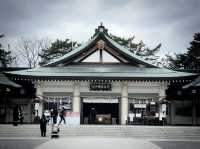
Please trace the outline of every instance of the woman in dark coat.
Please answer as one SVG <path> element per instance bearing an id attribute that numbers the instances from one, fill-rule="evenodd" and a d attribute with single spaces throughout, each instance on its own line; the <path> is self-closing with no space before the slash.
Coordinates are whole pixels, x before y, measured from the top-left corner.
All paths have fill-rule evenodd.
<path id="1" fill-rule="evenodd" d="M 46 127 L 47 121 L 45 115 L 43 114 L 40 120 L 40 124 L 41 136 L 44 137 L 46 136 Z"/>
<path id="2" fill-rule="evenodd" d="M 53 109 L 53 124 L 56 124 L 57 122 L 58 110 L 57 109 Z"/>

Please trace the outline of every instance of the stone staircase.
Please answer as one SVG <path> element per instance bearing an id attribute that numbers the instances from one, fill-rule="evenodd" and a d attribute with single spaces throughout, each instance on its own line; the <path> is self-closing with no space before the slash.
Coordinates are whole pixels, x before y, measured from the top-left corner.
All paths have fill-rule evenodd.
<path id="1" fill-rule="evenodd" d="M 106 137 L 127 137 L 141 139 L 155 139 L 186 140 L 200 140 L 200 127 L 178 126 L 133 126 L 127 125 L 129 126 L 115 125 L 86 125 L 74 126 L 70 125 L 66 126 L 67 125 L 61 125 L 60 128 L 60 137 L 81 136 L 85 136 Z M 0 125 L 0 138 L 7 137 L 16 137 L 20 138 L 21 137 L 25 138 L 24 137 L 28 138 L 35 137 L 35 138 L 40 137 L 40 129 L 39 125 L 20 125 L 16 126 L 8 125 Z M 47 136 L 50 136 L 51 128 L 50 124 L 47 128 Z"/>

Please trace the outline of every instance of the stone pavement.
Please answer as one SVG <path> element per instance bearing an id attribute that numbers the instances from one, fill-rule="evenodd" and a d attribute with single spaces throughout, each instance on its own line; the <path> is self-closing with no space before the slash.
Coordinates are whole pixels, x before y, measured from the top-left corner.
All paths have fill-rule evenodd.
<path id="1" fill-rule="evenodd" d="M 155 141 L 151 142 L 158 146 L 162 149 L 199 149 L 200 147 L 200 141 L 190 141 L 192 140 L 188 141 L 179 141 L 173 140 L 175 141 L 170 141 L 164 140 L 166 141 Z"/>
<path id="2" fill-rule="evenodd" d="M 124 149 L 161 149 L 160 147 L 156 145 L 149 141 L 129 138 L 119 138 L 93 137 L 69 137 L 71 138 L 54 139 L 45 143 L 44 143 L 36 148 L 37 149 Z"/>
<path id="3" fill-rule="evenodd" d="M 35 139 L 30 139 L 24 138 L 18 139 L 20 138 L 15 138 L 9 139 L 11 138 L 6 138 L 2 139 L 1 137 L 0 142 L 0 149 L 33 149 L 45 142 L 49 141 L 49 139 L 39 139 L 41 138 Z"/>

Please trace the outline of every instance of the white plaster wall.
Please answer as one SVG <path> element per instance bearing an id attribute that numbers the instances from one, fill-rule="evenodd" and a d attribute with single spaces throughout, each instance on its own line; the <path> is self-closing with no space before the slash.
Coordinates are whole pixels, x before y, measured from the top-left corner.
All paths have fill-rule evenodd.
<path id="1" fill-rule="evenodd" d="M 129 82 L 128 85 L 128 93 L 159 93 L 160 96 L 165 96 L 165 90 L 167 89 L 168 83 L 166 82 Z"/>
<path id="2" fill-rule="evenodd" d="M 128 92 L 129 94 L 134 93 L 159 93 L 159 95 L 165 95 L 165 91 L 167 88 L 167 83 L 165 82 L 140 82 L 142 81 L 134 82 L 130 81 L 129 83 L 128 81 Z M 40 92 L 69 92 L 73 93 L 74 82 L 72 81 L 39 81 L 41 82 L 36 82 L 35 85 L 36 88 L 40 88 Z M 94 92 L 101 93 L 114 93 L 121 94 L 121 81 L 112 81 L 112 90 L 110 91 L 90 91 L 90 82 L 88 81 L 79 81 L 80 87 L 80 92 L 85 92 L 96 93 Z"/>
<path id="3" fill-rule="evenodd" d="M 71 81 L 39 81 L 41 82 L 37 82 L 35 86 L 37 87 L 35 88 L 41 88 L 43 92 L 73 92 L 73 82 Z"/>

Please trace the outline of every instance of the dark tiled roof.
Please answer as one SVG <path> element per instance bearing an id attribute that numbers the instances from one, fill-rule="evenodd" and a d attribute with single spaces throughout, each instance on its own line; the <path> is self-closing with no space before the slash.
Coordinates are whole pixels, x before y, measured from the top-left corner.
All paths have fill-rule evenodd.
<path id="1" fill-rule="evenodd" d="M 73 50 L 59 58 L 55 59 L 44 65 L 45 66 L 54 66 L 58 64 L 60 64 L 65 61 L 67 61 L 73 57 L 80 53 L 82 53 L 87 50 L 88 50 L 88 46 L 89 47 L 99 40 L 101 39 L 107 42 L 107 44 L 114 48 L 117 52 L 121 53 L 126 56 L 130 58 L 128 59 L 131 59 L 131 61 L 134 61 L 140 64 L 145 65 L 149 67 L 157 67 L 153 65 L 146 61 L 142 58 L 136 55 L 128 49 L 122 46 L 110 38 L 108 34 L 104 32 L 100 32 L 100 31 L 95 34 L 95 35 L 91 40 L 77 48 Z"/>
<path id="2" fill-rule="evenodd" d="M 10 80 L 1 72 L 0 73 L 0 85 L 9 86 L 17 88 L 21 87 L 21 86 Z"/>
<path id="3" fill-rule="evenodd" d="M 38 68 L 19 71 L 17 71 L 7 72 L 7 73 L 15 75 L 26 76 L 33 76 L 37 77 L 41 76 L 46 77 L 74 77 L 76 78 L 85 77 L 114 78 L 128 78 L 132 79 L 137 78 L 149 78 L 156 79 L 160 78 L 163 79 L 178 78 L 185 77 L 194 76 L 195 74 L 180 72 L 173 71 L 168 69 L 160 68 L 143 68 L 126 65 L 69 65 L 66 67 L 42 67 Z"/>
<path id="4" fill-rule="evenodd" d="M 159 68 L 147 62 L 143 59 L 137 56 L 111 39 L 107 33 L 107 30 L 103 26 L 99 26 L 95 34 L 91 40 L 61 57 L 50 62 L 43 67 L 32 69 L 17 71 L 7 72 L 8 74 L 20 76 L 34 77 L 39 78 L 37 77 L 55 78 L 57 77 L 67 79 L 75 79 L 79 78 L 88 79 L 98 78 L 130 79 L 161 79 L 165 80 L 180 79 L 187 77 L 192 77 L 197 75 L 191 73 L 179 72 L 170 70 L 163 68 Z M 122 56 L 129 61 L 131 65 L 126 64 L 110 65 L 105 65 L 101 64 L 97 65 L 94 64 L 90 65 L 72 65 L 73 59 L 77 58 L 80 54 L 84 53 L 97 43 L 100 39 L 104 40 L 108 46 L 112 48 L 117 53 Z M 134 63 L 136 63 L 138 67 L 133 66 Z M 68 64 L 65 66 L 61 64 Z"/>

